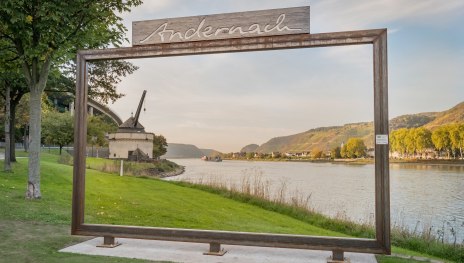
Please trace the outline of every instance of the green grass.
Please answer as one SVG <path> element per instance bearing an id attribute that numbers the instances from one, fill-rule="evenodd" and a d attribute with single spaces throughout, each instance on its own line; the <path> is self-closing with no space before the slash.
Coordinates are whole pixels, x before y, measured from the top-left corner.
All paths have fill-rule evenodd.
<path id="1" fill-rule="evenodd" d="M 348 236 L 363 238 L 375 238 L 374 230 L 369 226 L 365 225 L 361 225 L 343 220 L 329 218 L 323 215 L 305 210 L 300 208 L 289 205 L 267 201 L 261 198 L 237 192 L 230 191 L 226 189 L 220 189 L 209 186 L 193 184 L 185 182 L 172 182 L 172 183 L 205 191 L 244 203 L 248 203 L 263 209 L 283 214 L 315 226 L 325 229 L 333 231 L 337 233 L 343 233 Z M 407 235 L 403 236 L 393 233 L 392 240 L 392 249 L 393 253 L 411 256 L 423 257 L 438 260 L 446 259 L 452 262 L 463 262 L 464 254 L 464 249 L 450 245 L 431 240 L 429 241 Z M 396 259 L 388 256 L 384 257 L 380 256 L 381 259 L 390 260 L 387 262 L 395 262 Z M 404 262 L 404 259 L 398 258 L 398 262 Z"/>
<path id="2" fill-rule="evenodd" d="M 276 233 L 317 235 L 322 236 L 359 236 L 356 231 L 350 232 L 342 228 L 329 227 L 330 221 L 324 221 L 320 218 L 304 218 L 296 211 L 288 210 L 284 207 L 267 207 L 265 202 L 257 203 L 249 200 L 239 199 L 206 189 L 198 189 L 189 185 L 180 185 L 159 180 L 131 177 L 122 177 L 93 170 L 87 170 L 86 183 L 86 223 L 124 224 L 129 225 L 170 227 Z M 69 236 L 71 208 L 72 167 L 57 163 L 58 156 L 50 154 L 42 154 L 41 163 L 41 186 L 43 198 L 37 201 L 25 201 L 24 196 L 27 173 L 27 159 L 18 159 L 18 163 L 14 164 L 14 173 L 0 172 L 0 240 L 1 262 L 122 262 L 121 259 L 76 255 L 56 252 L 62 248 L 85 239 Z M 394 247 L 394 252 L 403 254 L 423 256 L 425 255 Z M 124 259 L 123 262 L 143 262 L 139 261 Z M 339 230 L 345 234 L 326 229 Z M 382 260 L 396 260 L 382 257 Z M 384 261 L 388 262 L 403 262 L 401 261 Z"/>
<path id="3" fill-rule="evenodd" d="M 320 235 L 339 235 L 334 232 L 315 227 L 284 215 L 268 211 L 199 190 L 178 186 L 162 181 L 131 177 L 121 177 L 91 170 L 87 171 L 87 222 L 102 223 L 119 223 L 133 225 L 150 225 L 191 228 L 237 230 L 258 232 L 301 233 Z M 142 262 L 142 261 L 58 253 L 59 249 L 84 240 L 83 238 L 69 236 L 71 208 L 72 167 L 56 163 L 57 155 L 42 154 L 41 163 L 41 186 L 43 199 L 36 201 L 28 201 L 24 199 L 27 169 L 27 159 L 18 159 L 18 163 L 14 164 L 14 173 L 0 172 L 0 250 L 2 254 L 0 262 Z M 115 215 L 122 220 L 116 220 Z"/>
<path id="4" fill-rule="evenodd" d="M 95 171 L 89 170 L 86 177 L 86 222 L 90 223 L 165 227 L 253 232 L 299 234 L 330 236 L 348 236 L 314 226 L 289 216 L 256 207 L 252 204 L 244 203 L 194 188 L 179 186 L 172 183 L 159 180 L 128 177 L 120 177 Z"/>
<path id="5" fill-rule="evenodd" d="M 0 220 L 0 262 L 10 263 L 15 262 L 45 262 L 50 263 L 55 262 L 59 263 L 64 262 L 74 262 L 76 263 L 89 262 L 149 262 L 147 261 L 116 258 L 97 256 L 91 256 L 67 253 L 60 253 L 58 250 L 76 243 L 86 240 L 80 237 L 71 237 L 69 234 L 69 225 L 58 225 L 36 221 L 22 221 Z"/>
<path id="6" fill-rule="evenodd" d="M 308 210 L 290 205 L 281 203 L 273 202 L 257 197 L 238 192 L 230 191 L 226 189 L 220 189 L 205 185 L 192 184 L 187 182 L 170 182 L 173 184 L 196 189 L 207 192 L 240 202 L 241 203 L 249 204 L 265 210 L 275 212 L 281 215 L 286 215 L 292 218 L 320 228 L 336 232 L 339 237 L 341 232 L 345 236 L 365 238 L 375 238 L 375 234 L 373 229 L 370 226 L 357 224 L 335 219 L 331 219 L 318 213 L 308 211 Z"/>
<path id="7" fill-rule="evenodd" d="M 27 159 L 18 159 L 18 163 L 13 165 L 14 173 L 0 172 L 0 262 L 110 262 L 147 262 L 147 261 L 72 254 L 68 253 L 59 253 L 58 250 L 73 244 L 81 242 L 88 238 L 74 237 L 69 234 L 70 230 L 71 193 L 72 185 L 72 167 L 56 164 L 57 156 L 42 154 L 43 159 L 41 163 L 42 180 L 41 184 L 43 199 L 36 201 L 25 201 L 24 196 L 27 179 Z"/>
<path id="8" fill-rule="evenodd" d="M 422 263 L 425 261 L 420 261 L 408 258 L 408 259 L 397 257 L 392 256 L 394 257 L 377 256 L 377 261 L 380 263 L 407 263 L 422 262 Z"/>

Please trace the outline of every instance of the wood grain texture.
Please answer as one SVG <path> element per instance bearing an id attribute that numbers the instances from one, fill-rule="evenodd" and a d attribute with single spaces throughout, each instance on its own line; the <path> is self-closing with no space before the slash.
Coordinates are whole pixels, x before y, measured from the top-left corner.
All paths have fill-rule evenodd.
<path id="1" fill-rule="evenodd" d="M 373 239 L 349 238 L 324 237 L 297 235 L 273 234 L 259 233 L 239 232 L 204 230 L 169 228 L 143 227 L 136 227 L 113 225 L 106 225 L 84 224 L 77 234 L 83 235 L 100 236 L 112 236 L 126 238 L 134 238 L 186 242 L 207 243 L 216 242 L 222 244 L 252 246 L 273 247 L 303 249 L 326 250 L 330 251 L 335 250 L 340 250 L 364 253 L 382 253 L 383 249 L 379 246 L 377 241 Z"/>
<path id="2" fill-rule="evenodd" d="M 384 29 L 374 29 L 372 30 L 348 31 L 344 32 L 324 33 L 261 37 L 234 39 L 191 42 L 160 44 L 124 48 L 120 48 L 89 50 L 80 51 L 87 61 L 98 60 L 148 58 L 174 56 L 196 55 L 220 53 L 260 51 L 269 50 L 322 47 L 371 44 Z"/>
<path id="3" fill-rule="evenodd" d="M 87 64 L 82 55 L 78 52 L 77 59 L 76 86 L 75 119 L 74 142 L 74 147 L 75 153 L 73 163 L 73 182 L 72 205 L 72 222 L 71 233 L 75 234 L 79 227 L 84 222 L 85 186 L 85 168 L 87 129 L 87 110 L 88 88 L 88 75 Z"/>
<path id="4" fill-rule="evenodd" d="M 132 42 L 133 46 L 167 43 L 199 41 L 264 36 L 281 35 L 310 33 L 310 6 L 267 10 L 222 14 L 177 18 L 141 21 L 135 21 L 132 25 Z"/>
<path id="5" fill-rule="evenodd" d="M 390 226 L 390 194 L 389 171 L 389 144 L 375 144 L 375 181 L 376 221 L 376 238 L 381 246 L 385 249 L 386 254 L 391 254 L 391 242 L 390 237 L 391 233 Z M 384 30 L 374 42 L 373 47 L 374 73 L 374 124 L 375 134 L 380 134 L 389 135 L 388 105 L 388 73 L 387 50 L 387 30 Z"/>

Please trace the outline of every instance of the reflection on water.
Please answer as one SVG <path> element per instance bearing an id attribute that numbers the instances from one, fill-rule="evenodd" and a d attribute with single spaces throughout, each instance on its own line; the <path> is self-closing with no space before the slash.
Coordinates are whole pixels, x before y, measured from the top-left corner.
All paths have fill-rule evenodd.
<path id="1" fill-rule="evenodd" d="M 357 222 L 373 222 L 375 209 L 374 198 L 374 165 L 353 165 L 322 163 L 296 162 L 267 162 L 225 161 L 221 163 L 209 162 L 193 159 L 175 159 L 176 163 L 186 166 L 186 173 L 168 180 L 182 180 L 195 181 L 211 178 L 238 185 L 242 182 L 243 176 L 252 176 L 258 173 L 270 184 L 270 191 L 275 193 L 281 189 L 284 182 L 289 193 L 297 192 L 311 195 L 310 203 L 314 209 L 330 216 L 346 217 Z M 391 188 L 391 211 L 392 225 L 400 226 L 419 231 L 424 228 L 432 227 L 434 233 L 445 225 L 445 231 L 453 226 L 457 230 L 458 242 L 461 243 L 464 239 L 464 166 L 454 165 L 402 164 L 391 164 L 390 174 Z"/>

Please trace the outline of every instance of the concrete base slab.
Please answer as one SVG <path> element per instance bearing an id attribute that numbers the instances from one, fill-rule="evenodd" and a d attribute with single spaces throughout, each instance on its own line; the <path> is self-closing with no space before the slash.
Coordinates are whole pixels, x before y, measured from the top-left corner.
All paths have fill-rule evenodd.
<path id="1" fill-rule="evenodd" d="M 228 252 L 222 257 L 203 255 L 203 252 L 208 250 L 210 244 L 187 243 L 179 242 L 161 241 L 128 239 L 118 238 L 117 241 L 123 245 L 113 248 L 102 248 L 96 247 L 103 242 L 103 238 L 96 238 L 60 250 L 60 252 L 128 258 L 133 258 L 157 261 L 163 261 L 193 263 L 238 263 L 242 262 L 247 263 L 280 263 L 285 262 L 300 263 L 326 263 L 328 258 L 332 255 L 330 251 L 321 251 L 290 249 L 239 246 L 225 245 L 221 246 Z M 367 263 L 377 263 L 373 254 L 345 253 L 345 257 L 348 257 L 352 263 L 358 262 Z"/>

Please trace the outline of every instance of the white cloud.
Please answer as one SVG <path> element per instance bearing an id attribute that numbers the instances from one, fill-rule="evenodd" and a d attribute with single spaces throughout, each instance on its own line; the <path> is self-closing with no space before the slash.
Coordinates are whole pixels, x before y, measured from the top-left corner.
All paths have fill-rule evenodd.
<path id="1" fill-rule="evenodd" d="M 361 29 L 375 25 L 385 25 L 392 22 L 427 23 L 431 21 L 435 23 L 442 23 L 451 18 L 459 16 L 464 14 L 464 1 L 458 0 L 441 1 L 437 0 L 378 0 L 374 1 L 368 0 L 351 0 L 347 1 L 329 0 L 322 1 L 312 1 L 312 23 L 317 29 L 328 30 L 351 30 L 357 28 Z"/>

